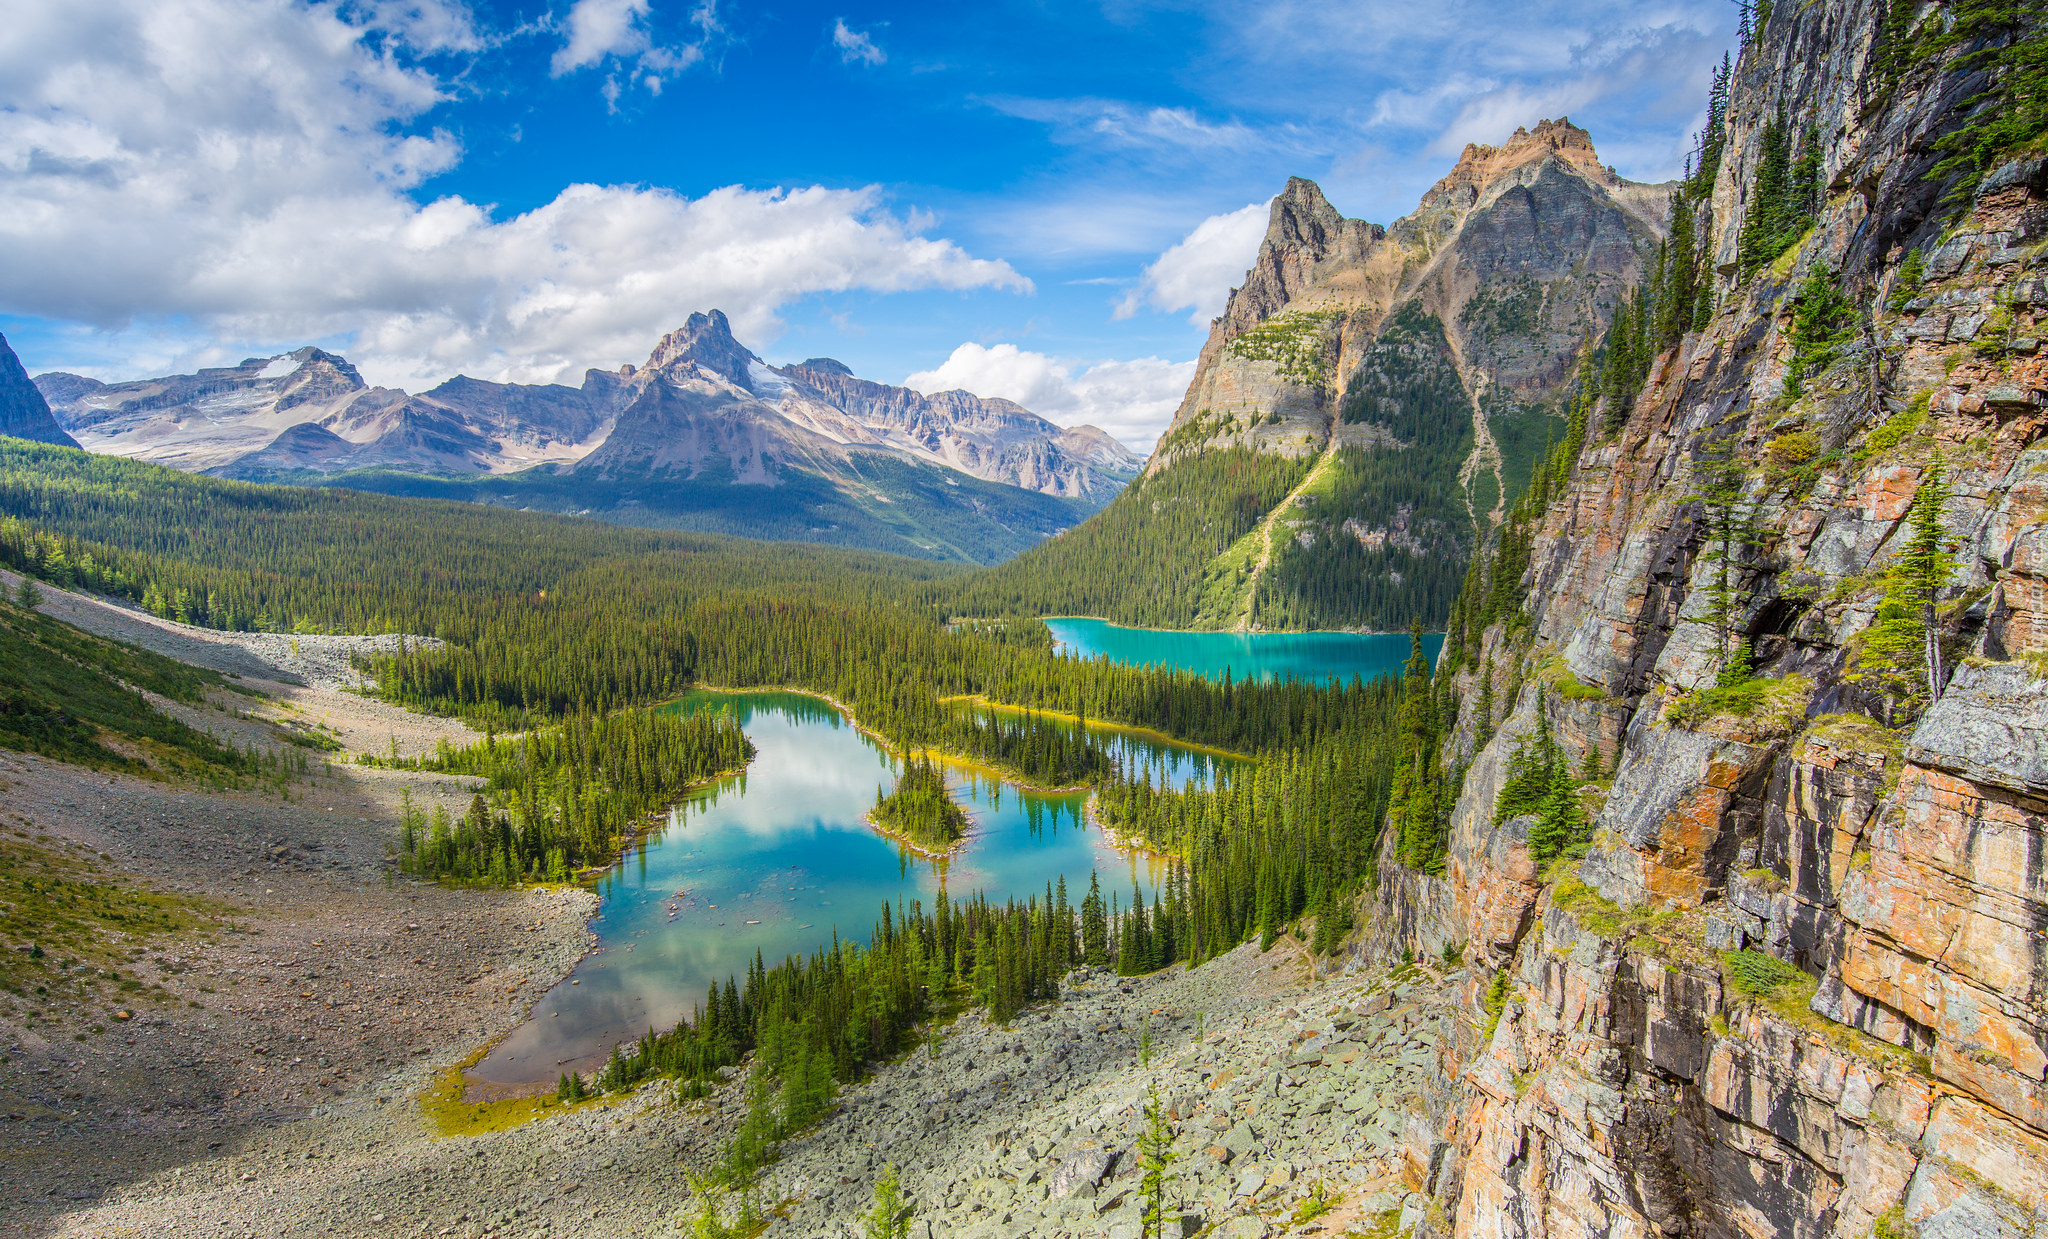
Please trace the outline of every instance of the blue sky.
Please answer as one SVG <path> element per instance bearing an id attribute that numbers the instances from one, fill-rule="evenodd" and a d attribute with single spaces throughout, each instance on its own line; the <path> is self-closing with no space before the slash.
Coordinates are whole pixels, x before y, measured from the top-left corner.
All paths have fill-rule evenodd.
<path id="1" fill-rule="evenodd" d="M 1315 178 L 1344 213 L 1386 222 L 1406 211 L 1470 141 L 1499 142 L 1521 124 L 1568 113 L 1623 175 L 1650 181 L 1676 175 L 1736 14 L 1727 0 L 1626 3 L 1016 3 L 873 5 L 577 0 L 467 7 L 444 0 L 364 0 L 340 5 L 254 0 L 74 0 L 31 7 L 0 29 L 0 325 L 28 365 L 123 379 L 320 343 L 348 354 L 371 381 L 419 390 L 453 374 L 578 383 L 583 368 L 637 361 L 692 309 L 724 308 L 744 341 L 773 362 L 834 355 L 868 378 L 1014 397 L 1061 422 L 1095 421 L 1144 449 L 1170 413 L 1220 302 L 1255 250 L 1267 199 L 1293 174 Z"/>

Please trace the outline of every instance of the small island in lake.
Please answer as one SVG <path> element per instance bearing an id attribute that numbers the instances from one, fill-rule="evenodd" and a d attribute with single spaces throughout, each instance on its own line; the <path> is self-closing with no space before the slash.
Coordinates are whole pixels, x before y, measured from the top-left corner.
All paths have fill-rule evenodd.
<path id="1" fill-rule="evenodd" d="M 965 837 L 969 817 L 954 800 L 937 765 L 927 758 L 908 756 L 894 790 L 885 795 L 878 785 L 876 804 L 867 817 L 875 829 L 908 843 L 922 852 L 948 853 Z"/>

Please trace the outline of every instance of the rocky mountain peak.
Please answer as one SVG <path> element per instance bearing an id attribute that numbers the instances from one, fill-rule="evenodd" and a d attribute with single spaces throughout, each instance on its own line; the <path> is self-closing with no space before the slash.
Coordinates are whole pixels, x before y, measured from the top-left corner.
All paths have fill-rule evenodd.
<path id="1" fill-rule="evenodd" d="M 43 395 L 31 381 L 4 336 L 0 334 L 0 435 L 22 438 L 71 447 L 79 446 L 55 421 Z"/>
<path id="2" fill-rule="evenodd" d="M 661 374 L 672 374 L 679 369 L 701 366 L 750 391 L 753 386 L 748 367 L 759 359 L 735 339 L 725 315 L 716 308 L 707 312 L 692 312 L 681 327 L 665 335 L 655 346 L 643 370 Z"/>
<path id="3" fill-rule="evenodd" d="M 1316 261 L 1338 258 L 1357 260 L 1384 231 L 1368 221 L 1345 218 L 1329 203 L 1315 181 L 1291 176 L 1282 192 L 1271 203 L 1268 231 L 1261 250 L 1296 250 Z"/>
<path id="4" fill-rule="evenodd" d="M 825 374 L 831 374 L 843 376 L 853 376 L 853 371 L 843 363 L 835 359 L 821 357 L 808 359 L 788 369 L 793 370 L 807 370 Z"/>

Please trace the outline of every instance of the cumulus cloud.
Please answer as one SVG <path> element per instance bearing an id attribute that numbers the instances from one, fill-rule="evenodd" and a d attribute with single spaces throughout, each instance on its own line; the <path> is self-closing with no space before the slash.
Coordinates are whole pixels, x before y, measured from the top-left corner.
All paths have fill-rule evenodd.
<path id="1" fill-rule="evenodd" d="M 839 51 L 842 62 L 848 64 L 858 62 L 877 67 L 886 61 L 886 55 L 869 34 L 849 28 L 842 17 L 836 20 L 831 41 Z"/>
<path id="2" fill-rule="evenodd" d="M 551 75 L 558 77 L 611 61 L 625 68 L 626 78 L 658 96 L 666 79 L 705 59 L 707 43 L 724 31 L 716 13 L 715 0 L 707 0 L 691 13 L 691 21 L 699 30 L 699 40 L 669 46 L 656 43 L 648 25 L 652 10 L 650 0 L 575 0 L 565 21 L 566 39 L 550 60 Z M 622 88 L 617 73 L 608 76 L 602 90 L 607 101 L 615 110 Z"/>
<path id="3" fill-rule="evenodd" d="M 1202 327 L 1224 310 L 1230 290 L 1243 280 L 1257 254 L 1268 225 L 1270 202 L 1250 204 L 1236 211 L 1209 217 L 1145 268 L 1137 286 L 1125 293 L 1112 317 L 1127 320 L 1144 305 L 1167 314 L 1186 307 L 1192 310 L 1188 321 Z"/>
<path id="4" fill-rule="evenodd" d="M 904 385 L 928 394 L 948 390 L 965 390 L 983 397 L 1009 399 L 1061 425 L 1094 425 L 1140 451 L 1148 451 L 1165 428 L 1194 375 L 1196 362 L 1172 362 L 1155 357 L 1087 363 L 1064 360 L 1004 343 L 988 346 L 971 342 L 960 344 L 940 367 L 907 376 Z"/>
<path id="5" fill-rule="evenodd" d="M 461 159 L 458 141 L 419 124 L 445 92 L 415 53 L 475 38 L 463 10 L 425 0 L 404 7 L 409 25 L 370 27 L 377 11 L 257 0 L 78 0 L 28 8 L 0 27 L 0 310 L 147 334 L 162 323 L 190 324 L 214 346 L 342 338 L 373 381 L 414 385 L 456 372 L 533 381 L 560 377 L 596 360 L 631 358 L 691 310 L 719 306 L 754 340 L 774 336 L 779 307 L 807 294 L 848 290 L 1031 288 L 1015 270 L 928 235 L 929 219 L 894 210 L 877 189 L 721 189 L 693 198 L 653 187 L 569 185 L 550 202 L 507 220 L 457 196 L 418 204 L 406 192 Z"/>

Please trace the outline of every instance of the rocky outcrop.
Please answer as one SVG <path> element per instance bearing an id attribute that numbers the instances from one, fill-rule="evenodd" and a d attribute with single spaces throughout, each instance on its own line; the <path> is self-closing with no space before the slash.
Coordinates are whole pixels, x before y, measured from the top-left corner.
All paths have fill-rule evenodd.
<path id="1" fill-rule="evenodd" d="M 79 446 L 53 419 L 43 396 L 31 382 L 4 337 L 0 334 L 0 435 L 71 447 Z"/>
<path id="2" fill-rule="evenodd" d="M 2001 168 L 1951 214 L 1929 169 L 1986 80 L 1949 54 L 1883 81 L 1872 61 L 1884 5 L 1865 0 L 1777 7 L 1737 67 L 1713 215 L 1717 314 L 1656 359 L 1643 393 L 1586 444 L 1560 494 L 1533 524 L 1518 616 L 1485 632 L 1454 676 L 1469 710 L 1485 665 L 1514 702 L 1494 734 L 1460 721 L 1444 765 L 1465 770 L 1441 876 L 1412 873 L 1387 850 L 1363 948 L 1372 960 L 1458 949 L 1478 968 L 1443 1060 L 1460 1085 L 1437 1133 L 1455 1149 L 1436 1193 L 1448 1234 L 1521 1239 L 1570 1235 L 1911 1237 L 2026 1236 L 2048 1224 L 2048 1009 L 2041 927 L 2048 924 L 2048 672 L 2041 578 L 2048 370 L 2038 355 L 2039 241 L 2048 238 L 2048 176 L 2038 158 Z M 1957 558 L 1935 618 L 1953 676 L 1930 685 L 1919 670 L 1889 688 L 1873 675 L 1869 633 L 1913 496 L 1939 456 L 1950 487 L 1941 522 Z M 1534 728 L 1543 710 L 1574 768 L 1601 767 L 1579 788 L 1592 825 L 1581 855 L 1539 863 L 1523 820 L 1495 822 L 1502 763 Z M 1756 185 L 1764 127 L 1782 111 L 1822 164 L 1826 196 L 1812 229 L 1771 266 L 1740 279 L 1735 243 Z M 1796 300 L 1814 273 L 1842 288 L 1872 321 L 1787 396 Z M 1733 461 L 1741 523 L 1723 598 L 1706 494 L 1715 457 Z M 1729 693 L 1724 635 L 1749 641 L 1758 677 Z M 1447 213 L 1484 194 L 1478 167 L 1437 187 Z M 1413 218 L 1417 235 L 1448 235 L 1427 210 Z"/>

